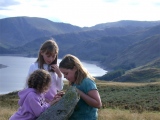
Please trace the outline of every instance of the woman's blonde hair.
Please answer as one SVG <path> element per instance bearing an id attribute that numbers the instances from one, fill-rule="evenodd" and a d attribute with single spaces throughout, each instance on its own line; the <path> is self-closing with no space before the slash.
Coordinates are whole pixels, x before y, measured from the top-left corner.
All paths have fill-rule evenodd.
<path id="1" fill-rule="evenodd" d="M 75 81 L 76 84 L 80 84 L 84 78 L 88 77 L 89 78 L 92 80 L 94 80 L 96 79 L 92 76 L 90 74 L 84 67 L 80 61 L 76 56 L 69 54 L 67 54 L 62 60 L 59 65 L 59 68 L 72 69 L 75 67 L 77 68 L 77 70 L 75 74 L 75 78 L 76 76 Z M 70 84 L 72 84 L 71 82 Z"/>
<path id="2" fill-rule="evenodd" d="M 29 77 L 27 83 L 28 81 L 28 86 L 29 88 L 33 88 L 37 90 L 37 92 L 41 93 L 45 91 L 43 90 L 46 90 L 46 87 L 48 89 L 51 83 L 51 77 L 48 71 L 41 69 L 37 69 L 39 70 L 35 70 Z"/>
<path id="3" fill-rule="evenodd" d="M 54 54 L 58 55 L 59 49 L 58 45 L 57 44 L 53 38 L 49 40 L 46 40 L 41 46 L 39 52 L 38 57 L 36 61 L 37 63 L 38 61 L 38 66 L 40 69 L 44 69 L 43 66 L 44 62 L 43 55 L 42 57 L 41 52 L 44 53 L 44 52 L 48 55 L 54 55 Z"/>

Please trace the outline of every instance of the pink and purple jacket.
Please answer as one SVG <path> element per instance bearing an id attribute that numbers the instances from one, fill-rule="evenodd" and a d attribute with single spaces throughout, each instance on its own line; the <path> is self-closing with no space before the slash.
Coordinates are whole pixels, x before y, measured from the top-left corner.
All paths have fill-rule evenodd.
<path id="1" fill-rule="evenodd" d="M 50 107 L 50 104 L 46 103 L 44 98 L 43 94 L 39 94 L 35 89 L 31 88 L 28 88 L 18 92 L 19 98 L 20 98 L 18 102 L 19 107 L 17 112 L 12 115 L 9 119 L 10 120 L 36 120 L 37 117 L 49 107 Z"/>

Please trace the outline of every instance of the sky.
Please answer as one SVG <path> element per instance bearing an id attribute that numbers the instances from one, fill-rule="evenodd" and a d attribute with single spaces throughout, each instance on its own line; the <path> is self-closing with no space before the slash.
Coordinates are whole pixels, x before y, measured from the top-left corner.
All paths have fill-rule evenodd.
<path id="1" fill-rule="evenodd" d="M 17 17 L 21 16 L 36 17 L 45 18 L 50 20 L 54 22 L 60 22 L 67 23 L 81 27 L 90 27 L 99 24 L 103 23 L 114 22 L 122 20 L 128 20 L 149 21 L 155 21 L 160 20 L 160 0 L 0 0 L 0 19 L 1 19 L 9 17 Z"/>

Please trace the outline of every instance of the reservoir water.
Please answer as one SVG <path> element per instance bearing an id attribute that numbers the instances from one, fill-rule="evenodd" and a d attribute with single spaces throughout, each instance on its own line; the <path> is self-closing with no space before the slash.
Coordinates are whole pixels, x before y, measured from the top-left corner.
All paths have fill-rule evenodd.
<path id="1" fill-rule="evenodd" d="M 28 74 L 29 67 L 31 64 L 32 63 L 36 61 L 36 58 L 21 57 L 15 56 L 0 56 L 0 64 L 2 64 L 8 66 L 8 67 L 0 69 L 0 94 L 5 94 L 14 91 L 20 90 L 24 88 L 24 83 L 25 85 L 26 78 Z M 87 62 L 82 62 L 82 63 L 86 69 L 90 72 L 92 76 L 100 76 L 104 75 L 107 71 L 106 71 L 99 67 L 94 64 L 86 63 Z M 60 60 L 62 59 L 58 59 L 58 62 L 62 61 Z M 64 79 L 65 81 L 65 78 Z"/>

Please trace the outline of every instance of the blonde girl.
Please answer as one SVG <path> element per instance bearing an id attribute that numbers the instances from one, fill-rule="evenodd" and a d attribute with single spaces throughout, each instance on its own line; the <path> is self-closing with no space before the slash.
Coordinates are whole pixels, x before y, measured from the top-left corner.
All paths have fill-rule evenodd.
<path id="1" fill-rule="evenodd" d="M 38 69 L 43 69 L 49 71 L 49 72 L 51 76 L 51 84 L 49 89 L 47 93 L 44 95 L 47 102 L 48 102 L 52 101 L 55 96 L 57 93 L 57 91 L 59 91 L 63 89 L 63 85 L 64 85 L 62 78 L 62 73 L 61 73 L 57 64 L 57 61 L 59 49 L 57 44 L 54 39 L 50 39 L 52 40 L 46 40 L 41 46 L 39 52 L 38 57 L 36 61 L 37 62 L 32 63 L 29 69 L 29 70 L 28 74 L 30 75 L 34 71 Z"/>
<path id="2" fill-rule="evenodd" d="M 94 81 L 94 77 L 92 77 L 89 73 L 83 66 L 79 59 L 75 56 L 68 54 L 62 60 L 59 65 L 60 70 L 63 74 L 65 78 L 69 81 L 70 85 L 75 86 L 76 86 L 77 89 L 79 94 L 80 94 L 80 99 L 73 113 L 69 119 L 70 120 L 96 120 L 98 117 L 98 113 L 97 115 L 98 110 L 102 105 L 100 96 L 96 86 L 96 84 Z"/>

